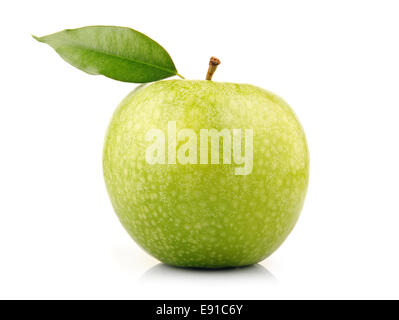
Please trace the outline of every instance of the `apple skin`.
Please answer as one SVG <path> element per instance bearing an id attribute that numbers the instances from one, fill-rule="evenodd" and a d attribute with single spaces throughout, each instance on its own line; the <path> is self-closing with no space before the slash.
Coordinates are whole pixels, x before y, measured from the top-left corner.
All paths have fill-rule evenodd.
<path id="1" fill-rule="evenodd" d="M 270 255 L 281 245 L 295 225 L 303 205 L 307 189 L 309 173 L 309 154 L 304 131 L 293 112 L 286 102 L 274 94 L 252 85 L 195 80 L 167 80 L 140 87 L 129 94 L 120 104 L 114 114 L 106 135 L 103 157 L 103 167 L 106 186 L 113 206 L 123 226 L 135 241 L 146 251 L 164 263 L 177 266 L 210 268 L 242 266 L 257 263 Z M 178 129 L 190 128 L 197 132 L 201 129 L 249 128 L 254 130 L 253 143 L 253 171 L 247 175 L 234 175 L 235 164 L 200 164 L 148 164 L 145 159 L 145 151 L 149 143 L 145 139 L 146 132 L 153 128 L 163 129 L 166 137 L 168 121 L 176 121 Z"/>

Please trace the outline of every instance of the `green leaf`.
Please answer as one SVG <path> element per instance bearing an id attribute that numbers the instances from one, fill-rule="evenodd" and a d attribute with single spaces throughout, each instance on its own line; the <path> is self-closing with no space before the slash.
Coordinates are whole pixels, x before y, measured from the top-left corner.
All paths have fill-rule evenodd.
<path id="1" fill-rule="evenodd" d="M 138 83 L 145 83 L 159 80 L 173 76 L 178 74 L 174 64 L 167 51 L 154 41 L 145 35 L 130 28 L 111 26 L 91 26 L 75 29 L 69 29 L 46 36 L 42 37 L 32 36 L 37 40 L 49 45 L 66 61 L 77 68 L 90 74 L 96 75 L 100 74 L 119 81 Z"/>

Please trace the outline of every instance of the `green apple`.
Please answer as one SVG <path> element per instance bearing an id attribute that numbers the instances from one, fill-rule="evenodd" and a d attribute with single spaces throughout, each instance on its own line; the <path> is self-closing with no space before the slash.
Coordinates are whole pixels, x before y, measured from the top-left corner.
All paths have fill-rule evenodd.
<path id="1" fill-rule="evenodd" d="M 309 167 L 309 155 L 305 135 L 301 126 L 293 112 L 286 102 L 274 94 L 255 86 L 244 84 L 222 83 L 211 81 L 167 80 L 140 87 L 128 95 L 121 103 L 114 114 L 107 132 L 103 157 L 103 164 L 106 186 L 114 208 L 122 224 L 134 240 L 146 251 L 162 262 L 176 266 L 213 268 L 250 265 L 263 260 L 281 245 L 295 225 L 303 205 L 308 183 Z"/>
<path id="2" fill-rule="evenodd" d="M 125 98 L 115 112 L 107 132 L 103 157 L 103 166 L 106 185 L 113 206 L 123 226 L 142 248 L 161 261 L 175 266 L 216 268 L 248 265 L 256 263 L 267 257 L 280 246 L 295 225 L 303 205 L 308 183 L 309 157 L 305 135 L 301 126 L 288 104 L 272 93 L 251 85 L 212 82 L 212 76 L 220 62 L 217 58 L 211 57 L 205 81 L 189 81 L 179 74 L 168 52 L 156 42 L 145 35 L 130 28 L 114 26 L 88 26 L 83 28 L 69 29 L 34 39 L 49 45 L 66 61 L 80 70 L 93 75 L 102 75 L 115 80 L 134 83 L 153 83 L 140 86 Z M 162 80 L 176 75 L 184 80 Z"/>

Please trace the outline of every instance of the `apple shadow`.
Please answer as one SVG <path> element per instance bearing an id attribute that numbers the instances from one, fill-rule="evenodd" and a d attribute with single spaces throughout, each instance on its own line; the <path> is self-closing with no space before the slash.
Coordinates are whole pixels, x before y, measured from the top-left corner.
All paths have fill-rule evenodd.
<path id="1" fill-rule="evenodd" d="M 171 282 L 185 284 L 205 284 L 209 283 L 216 284 L 237 283 L 242 282 L 248 284 L 254 284 L 277 283 L 277 280 L 273 274 L 263 266 L 259 264 L 249 266 L 232 268 L 213 269 L 187 268 L 176 267 L 160 263 L 147 270 L 139 279 L 139 283 L 149 283 L 153 282 L 160 283 L 164 282 L 165 283 Z"/>

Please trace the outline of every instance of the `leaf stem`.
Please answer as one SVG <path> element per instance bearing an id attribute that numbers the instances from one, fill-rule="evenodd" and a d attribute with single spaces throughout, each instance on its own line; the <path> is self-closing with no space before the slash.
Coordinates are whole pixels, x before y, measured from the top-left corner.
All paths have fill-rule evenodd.
<path id="1" fill-rule="evenodd" d="M 181 79 L 185 79 L 183 76 L 178 73 L 176 75 L 180 77 Z"/>

